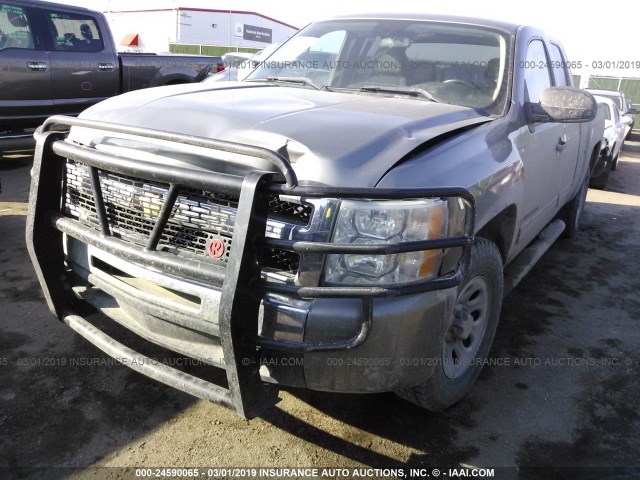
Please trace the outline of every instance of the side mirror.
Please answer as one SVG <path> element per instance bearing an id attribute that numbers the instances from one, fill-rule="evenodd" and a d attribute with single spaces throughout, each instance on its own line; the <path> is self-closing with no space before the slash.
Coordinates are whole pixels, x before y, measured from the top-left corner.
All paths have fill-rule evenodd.
<path id="1" fill-rule="evenodd" d="M 578 123 L 589 122 L 595 118 L 597 111 L 597 105 L 595 100 L 592 95 L 584 90 L 573 87 L 550 87 L 543 91 L 540 98 L 540 102 L 536 104 L 532 103 L 527 103 L 527 115 L 530 123 L 544 123 L 548 122 L 569 123 Z"/>

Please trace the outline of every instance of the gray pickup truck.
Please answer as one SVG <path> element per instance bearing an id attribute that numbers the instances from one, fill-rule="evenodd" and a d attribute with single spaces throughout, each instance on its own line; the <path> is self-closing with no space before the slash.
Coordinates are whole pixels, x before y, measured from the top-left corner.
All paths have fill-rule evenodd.
<path id="1" fill-rule="evenodd" d="M 122 53 L 117 53 L 107 22 L 102 14 L 81 8 L 33 0 L 0 0 L 0 151 L 21 145 L 32 138 L 32 130 L 53 114 L 76 115 L 89 106 L 114 95 L 143 88 L 179 83 L 189 83 L 203 78 L 198 76 L 212 65 L 215 72 L 224 68 L 220 57 L 211 57 Z"/>
<path id="2" fill-rule="evenodd" d="M 277 401 L 278 387 L 289 386 L 336 392 L 393 392 L 429 410 L 442 410 L 458 402 L 470 390 L 487 360 L 505 295 L 561 234 L 571 238 L 576 232 L 587 192 L 590 168 L 600 150 L 604 124 L 591 94 L 573 87 L 563 48 L 540 31 L 526 26 L 462 18 L 400 15 L 396 16 L 346 16 L 311 24 L 285 43 L 242 82 L 217 82 L 138 91 L 102 102 L 75 118 L 53 117 L 38 130 L 27 230 L 28 248 L 51 311 L 82 336 L 128 366 L 176 388 L 227 407 L 249 419 Z M 227 374 L 222 384 L 140 353 L 155 344 Z M 68 136 L 50 129 L 57 123 L 72 127 Z M 107 315 L 87 315 L 87 304 Z M 121 330 L 136 339 L 121 340 Z"/>

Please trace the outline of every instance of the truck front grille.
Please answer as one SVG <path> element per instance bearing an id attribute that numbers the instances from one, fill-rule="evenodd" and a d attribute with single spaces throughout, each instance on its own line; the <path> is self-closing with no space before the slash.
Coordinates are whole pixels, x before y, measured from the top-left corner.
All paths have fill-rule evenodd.
<path id="1" fill-rule="evenodd" d="M 225 266 L 232 247 L 232 240 L 239 198 L 191 188 L 182 187 L 157 248 L 180 255 L 201 256 L 214 263 Z M 168 185 L 99 170 L 100 183 L 112 235 L 126 241 L 144 246 L 152 232 L 168 191 Z M 87 165 L 67 159 L 66 188 L 64 212 L 70 217 L 78 220 L 85 225 L 98 229 L 99 224 Z M 269 200 L 269 219 L 266 235 L 277 238 L 283 225 L 306 225 L 310 220 L 312 207 L 282 200 L 273 194 Z M 299 255 L 289 251 L 269 249 L 265 251 L 264 266 L 294 274 L 298 271 Z M 208 256 L 208 246 L 214 238 L 223 241 L 226 247 L 224 256 L 218 260 Z"/>

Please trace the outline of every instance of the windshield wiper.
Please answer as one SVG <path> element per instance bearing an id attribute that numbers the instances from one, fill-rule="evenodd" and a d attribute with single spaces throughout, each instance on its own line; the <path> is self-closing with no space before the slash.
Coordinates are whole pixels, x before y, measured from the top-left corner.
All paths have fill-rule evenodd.
<path id="1" fill-rule="evenodd" d="M 358 89 L 362 92 L 382 93 L 399 94 L 416 97 L 421 97 L 440 104 L 440 101 L 434 97 L 431 93 L 426 90 L 421 88 L 383 85 L 364 85 Z"/>
<path id="2" fill-rule="evenodd" d="M 321 87 L 312 82 L 310 79 L 303 77 L 267 77 L 265 78 L 260 78 L 245 80 L 248 81 L 265 81 L 275 83 L 279 83 L 294 84 L 306 86 L 309 86 L 317 90 L 321 90 L 325 87 Z"/>

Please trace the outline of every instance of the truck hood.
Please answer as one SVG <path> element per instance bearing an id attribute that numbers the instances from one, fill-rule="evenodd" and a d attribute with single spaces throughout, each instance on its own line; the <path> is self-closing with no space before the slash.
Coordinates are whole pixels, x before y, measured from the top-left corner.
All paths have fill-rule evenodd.
<path id="1" fill-rule="evenodd" d="M 493 119 L 469 108 L 403 97 L 318 91 L 306 88 L 277 86 L 269 84 L 231 82 L 223 85 L 197 84 L 155 88 L 134 92 L 109 99 L 85 111 L 80 117 L 90 119 L 255 145 L 278 151 L 289 158 L 301 184 L 323 184 L 335 186 L 372 187 L 397 163 L 427 142 Z M 73 128 L 69 139 L 85 144 L 96 143 L 96 134 L 85 129 Z"/>

